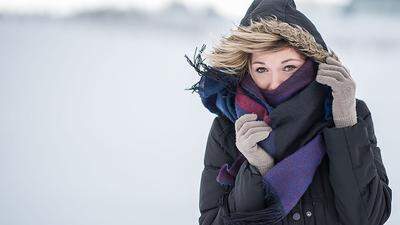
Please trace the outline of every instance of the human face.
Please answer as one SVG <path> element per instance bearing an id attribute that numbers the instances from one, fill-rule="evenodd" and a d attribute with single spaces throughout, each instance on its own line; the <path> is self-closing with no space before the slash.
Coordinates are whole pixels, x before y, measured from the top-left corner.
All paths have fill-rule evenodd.
<path id="1" fill-rule="evenodd" d="M 251 54 L 251 64 L 249 69 L 251 76 L 259 88 L 263 90 L 273 90 L 295 73 L 301 66 L 305 63 L 306 59 L 303 55 L 297 52 L 293 47 L 287 47 L 276 52 L 256 52 Z"/>

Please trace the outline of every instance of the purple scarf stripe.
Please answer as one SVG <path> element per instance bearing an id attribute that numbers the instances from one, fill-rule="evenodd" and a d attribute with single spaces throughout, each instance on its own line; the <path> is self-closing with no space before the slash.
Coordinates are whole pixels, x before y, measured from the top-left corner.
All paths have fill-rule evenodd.
<path id="1" fill-rule="evenodd" d="M 325 147 L 321 134 L 319 134 L 291 155 L 287 157 L 268 171 L 268 173 L 263 177 L 263 181 L 268 185 L 271 185 L 276 194 L 278 195 L 285 212 L 286 214 L 292 209 L 299 199 L 299 196 L 302 196 L 311 182 L 313 178 L 314 173 L 321 161 L 321 160 L 325 153 Z"/>

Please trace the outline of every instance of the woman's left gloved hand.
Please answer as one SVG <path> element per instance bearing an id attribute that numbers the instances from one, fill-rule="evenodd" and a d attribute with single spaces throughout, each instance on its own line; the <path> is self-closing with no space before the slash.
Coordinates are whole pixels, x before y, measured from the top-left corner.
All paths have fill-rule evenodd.
<path id="1" fill-rule="evenodd" d="M 317 82 L 330 86 L 332 90 L 333 101 L 332 104 L 332 114 L 335 125 L 338 128 L 352 126 L 357 123 L 356 104 L 356 100 L 355 95 L 356 85 L 350 74 L 349 70 L 343 65 L 332 57 L 330 56 L 326 59 L 326 63 L 320 63 L 319 66 L 316 78 Z"/>

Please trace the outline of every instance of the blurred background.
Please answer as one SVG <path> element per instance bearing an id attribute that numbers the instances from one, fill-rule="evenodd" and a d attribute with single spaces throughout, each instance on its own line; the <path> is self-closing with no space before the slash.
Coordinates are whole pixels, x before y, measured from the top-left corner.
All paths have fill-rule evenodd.
<path id="1" fill-rule="evenodd" d="M 174 224 L 196 224 L 199 216 L 198 197 L 206 139 L 214 116 L 204 108 L 197 94 L 186 90 L 200 78 L 185 60 L 185 53 L 191 58 L 196 48 L 205 43 L 207 51 L 241 19 L 252 1 L 212 0 L 184 0 L 180 1 L 158 0 L 147 1 L 131 0 L 0 0 L 0 224 L 15 225 L 68 225 L 137 224 L 143 225 Z M 297 8 L 312 20 L 328 45 L 334 50 L 349 69 L 357 85 L 356 97 L 364 100 L 372 112 L 377 138 L 393 192 L 392 214 L 387 224 L 400 224 L 399 202 L 400 180 L 398 157 L 398 121 L 400 97 L 398 85 L 400 81 L 399 65 L 400 53 L 400 2 L 396 0 L 367 1 L 321 0 L 316 1 L 296 0 Z"/>

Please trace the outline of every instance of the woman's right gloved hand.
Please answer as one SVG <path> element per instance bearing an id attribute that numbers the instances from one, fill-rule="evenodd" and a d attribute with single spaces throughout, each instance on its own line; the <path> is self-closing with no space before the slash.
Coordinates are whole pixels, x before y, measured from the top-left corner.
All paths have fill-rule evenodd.
<path id="1" fill-rule="evenodd" d="M 257 114 L 244 114 L 239 118 L 235 121 L 236 141 L 236 145 L 239 150 L 246 158 L 250 164 L 254 166 L 258 169 L 263 177 L 269 169 L 273 167 L 274 163 L 274 159 L 256 143 L 267 138 L 272 130 L 270 126 L 263 121 L 257 121 Z"/>

